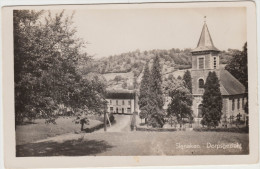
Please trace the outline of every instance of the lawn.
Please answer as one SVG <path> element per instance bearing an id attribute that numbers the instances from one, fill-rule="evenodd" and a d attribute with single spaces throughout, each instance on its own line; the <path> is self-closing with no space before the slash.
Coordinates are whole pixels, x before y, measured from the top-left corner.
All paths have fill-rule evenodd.
<path id="1" fill-rule="evenodd" d="M 72 121 L 76 118 L 74 117 L 61 117 L 57 119 L 56 120 L 56 125 L 51 123 L 49 124 L 45 124 L 45 120 L 43 119 L 37 119 L 30 124 L 20 125 L 16 127 L 16 144 L 19 145 L 27 143 L 34 142 L 38 140 L 46 139 L 46 138 L 68 133 L 78 131 L 80 131 L 80 124 L 76 124 Z M 90 128 L 98 125 L 102 123 L 101 121 L 91 117 L 89 125 L 85 125 L 85 128 Z"/>
<path id="2" fill-rule="evenodd" d="M 194 131 L 162 132 L 141 132 L 138 131 L 134 132 L 118 132 L 106 133 L 98 132 L 83 134 L 72 134 L 67 138 L 60 136 L 57 138 L 43 142 L 26 144 L 17 146 L 17 156 L 86 156 L 90 155 L 105 156 L 130 156 L 169 155 L 228 155 L 249 154 L 249 149 L 248 144 L 249 138 L 247 133 L 216 132 L 198 132 Z M 217 144 L 217 145 L 234 143 L 235 144 L 241 144 L 241 149 L 235 148 L 218 149 L 216 148 L 207 148 L 207 143 L 212 145 Z M 198 146 L 195 148 L 188 145 Z M 189 148 L 185 148 L 185 144 Z"/>

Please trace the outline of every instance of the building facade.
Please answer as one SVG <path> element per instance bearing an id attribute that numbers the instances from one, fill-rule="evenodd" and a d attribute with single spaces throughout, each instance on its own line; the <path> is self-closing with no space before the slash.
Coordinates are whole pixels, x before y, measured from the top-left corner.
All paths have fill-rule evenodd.
<path id="1" fill-rule="evenodd" d="M 247 115 L 244 108 L 247 101 L 247 96 L 245 88 L 237 79 L 226 70 L 224 68 L 220 68 L 219 64 L 220 60 L 219 51 L 214 45 L 207 26 L 206 21 L 203 26 L 199 41 L 196 48 L 192 52 L 192 71 L 191 69 L 192 84 L 193 104 L 192 108 L 195 116 L 195 123 L 201 124 L 199 123 L 202 118 L 202 114 L 201 110 L 202 106 L 202 98 L 204 91 L 204 85 L 206 81 L 209 71 L 215 71 L 219 79 L 221 95 L 222 95 L 223 103 L 222 113 L 223 113 L 221 121 L 222 125 L 228 121 L 235 121 L 238 116 L 241 121 L 246 121 L 246 117 Z"/>
<path id="2" fill-rule="evenodd" d="M 111 113 L 122 114 L 133 114 L 135 111 L 138 112 L 138 107 L 136 93 L 135 91 L 121 91 L 111 90 L 113 91 L 108 91 L 106 96 L 107 106 L 107 111 Z"/>

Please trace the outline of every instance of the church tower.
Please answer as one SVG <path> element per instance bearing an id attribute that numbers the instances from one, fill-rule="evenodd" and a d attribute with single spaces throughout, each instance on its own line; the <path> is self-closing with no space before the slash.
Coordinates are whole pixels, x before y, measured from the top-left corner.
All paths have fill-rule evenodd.
<path id="1" fill-rule="evenodd" d="M 201 118 L 201 108 L 202 96 L 204 92 L 204 85 L 209 72 L 211 71 L 215 71 L 219 77 L 219 52 L 220 52 L 214 45 L 207 25 L 205 20 L 204 23 L 200 37 L 196 48 L 191 52 L 192 54 L 192 68 L 191 72 L 192 80 L 192 93 L 194 97 L 193 102 L 193 112 L 195 115 L 195 120 Z"/>

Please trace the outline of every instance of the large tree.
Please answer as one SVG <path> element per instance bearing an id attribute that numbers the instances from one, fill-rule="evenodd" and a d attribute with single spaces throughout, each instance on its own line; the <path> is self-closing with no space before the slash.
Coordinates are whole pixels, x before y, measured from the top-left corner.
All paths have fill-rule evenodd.
<path id="1" fill-rule="evenodd" d="M 65 17 L 63 11 L 53 16 L 50 11 L 46 16 L 44 11 L 16 10 L 13 12 L 14 38 L 14 55 L 15 87 L 15 120 L 17 125 L 22 122 L 24 118 L 33 119 L 40 116 L 46 119 L 52 119 L 57 117 L 57 111 L 60 105 L 64 105 L 75 110 L 79 109 L 83 110 L 87 107 L 90 109 L 96 109 L 96 107 L 103 107 L 105 102 L 103 97 L 104 87 L 97 79 L 91 80 L 83 79 L 79 69 L 79 64 L 82 60 L 89 61 L 88 56 L 81 52 L 85 44 L 82 40 L 76 37 L 76 30 L 73 26 L 72 17 Z"/>
<path id="2" fill-rule="evenodd" d="M 215 71 L 209 73 L 204 86 L 204 91 L 202 105 L 202 119 L 201 123 L 209 127 L 214 127 L 218 126 L 219 123 L 221 118 L 222 112 L 222 96 L 221 96 L 219 80 Z"/>
<path id="3" fill-rule="evenodd" d="M 150 90 L 150 77 L 149 62 L 147 62 L 143 72 L 143 74 L 140 86 L 140 92 L 138 101 L 139 107 L 140 111 L 141 110 L 140 114 L 140 118 L 143 119 L 143 118 L 147 119 L 148 113 L 146 109 L 145 111 L 145 107 L 148 105 Z"/>
<path id="4" fill-rule="evenodd" d="M 169 105 L 168 104 L 167 115 L 171 120 L 173 117 L 176 118 L 181 128 L 183 124 L 183 119 L 186 118 L 190 120 L 194 119 L 193 118 L 193 115 L 191 107 L 192 103 L 192 96 L 189 90 L 186 86 L 182 85 L 183 86 L 179 86 L 176 88 L 172 88 L 169 93 L 170 98 L 171 96 L 171 101 Z"/>
<path id="5" fill-rule="evenodd" d="M 248 72 L 247 49 L 247 43 L 245 43 L 243 49 L 243 50 L 244 51 L 235 53 L 230 61 L 226 66 L 225 69 L 227 70 L 236 78 L 248 89 Z"/>
<path id="6" fill-rule="evenodd" d="M 184 74 L 183 78 L 184 84 L 189 90 L 191 94 L 192 92 L 192 81 L 191 74 L 189 70 L 187 70 Z"/>
<path id="7" fill-rule="evenodd" d="M 154 127 L 163 127 L 164 123 L 164 119 L 165 115 L 163 109 L 164 102 L 162 101 L 164 100 L 162 88 L 162 82 L 161 67 L 159 57 L 160 56 L 156 55 L 153 61 L 153 64 L 151 72 L 150 81 L 150 90 L 149 95 L 150 99 L 150 109 L 149 107 L 150 116 L 148 120 L 148 123 Z"/>

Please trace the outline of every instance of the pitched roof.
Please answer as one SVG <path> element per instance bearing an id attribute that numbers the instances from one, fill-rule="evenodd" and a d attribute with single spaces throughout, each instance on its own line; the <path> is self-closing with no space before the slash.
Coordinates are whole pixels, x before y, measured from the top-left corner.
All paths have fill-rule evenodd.
<path id="1" fill-rule="evenodd" d="M 192 52 L 207 51 L 219 51 L 214 45 L 211 37 L 206 23 L 204 23 L 200 37 L 199 41 L 196 48 L 193 50 L 192 51 Z"/>
<path id="2" fill-rule="evenodd" d="M 109 90 L 108 92 L 107 90 L 106 98 L 109 99 L 134 99 L 135 97 L 135 92 L 130 90 Z"/>
<path id="3" fill-rule="evenodd" d="M 233 95 L 244 94 L 246 91 L 244 85 L 238 81 L 235 77 L 226 70 L 224 69 L 220 69 L 220 90 L 222 95 Z"/>

